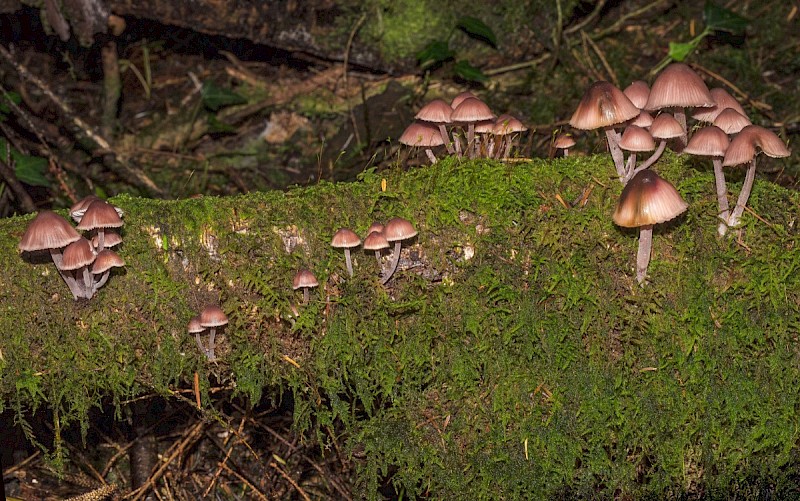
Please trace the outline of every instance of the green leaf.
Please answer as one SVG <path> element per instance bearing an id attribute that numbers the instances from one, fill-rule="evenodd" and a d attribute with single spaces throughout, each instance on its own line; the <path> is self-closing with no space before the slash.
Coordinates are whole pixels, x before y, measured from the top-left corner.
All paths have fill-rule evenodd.
<path id="1" fill-rule="evenodd" d="M 704 19 L 708 28 L 717 31 L 722 31 L 734 34 L 743 34 L 749 22 L 746 18 L 740 16 L 734 12 L 725 8 L 718 6 L 711 2 L 706 2 L 704 9 Z"/>
<path id="2" fill-rule="evenodd" d="M 488 77 L 465 60 L 460 60 L 455 65 L 453 70 L 456 76 L 471 82 L 484 82 L 488 80 Z"/>
<path id="3" fill-rule="evenodd" d="M 469 16 L 462 16 L 457 22 L 456 26 L 472 38 L 483 41 L 494 48 L 497 48 L 497 41 L 496 36 L 490 27 L 487 26 L 484 22 L 477 18 Z"/>
<path id="4" fill-rule="evenodd" d="M 226 133 L 235 132 L 236 128 L 220 120 L 214 115 L 209 115 L 207 119 L 208 131 L 212 133 Z"/>
<path id="5" fill-rule="evenodd" d="M 697 46 L 693 43 L 682 43 L 670 42 L 668 56 L 674 61 L 683 62 L 688 56 Z"/>
<path id="6" fill-rule="evenodd" d="M 454 54 L 446 43 L 436 39 L 424 47 L 416 56 L 421 69 L 427 69 L 440 64 L 453 58 Z"/>
<path id="7" fill-rule="evenodd" d="M 48 163 L 45 158 L 25 155 L 13 149 L 11 155 L 14 161 L 15 169 L 15 174 L 17 179 L 29 185 L 47 187 L 51 185 L 50 180 L 44 175 L 47 171 L 48 167 Z"/>
<path id="8" fill-rule="evenodd" d="M 8 92 L 6 95 L 0 96 L 0 119 L 2 119 L 4 115 L 10 112 L 10 108 L 7 103 L 9 100 L 15 104 L 19 104 L 21 102 L 21 98 L 19 94 L 15 92 Z"/>
<path id="9" fill-rule="evenodd" d="M 246 98 L 234 92 L 229 89 L 218 86 L 213 82 L 208 80 L 203 82 L 201 93 L 201 98 L 205 107 L 212 111 L 216 111 L 224 107 L 234 105 L 243 104 L 247 102 Z"/>

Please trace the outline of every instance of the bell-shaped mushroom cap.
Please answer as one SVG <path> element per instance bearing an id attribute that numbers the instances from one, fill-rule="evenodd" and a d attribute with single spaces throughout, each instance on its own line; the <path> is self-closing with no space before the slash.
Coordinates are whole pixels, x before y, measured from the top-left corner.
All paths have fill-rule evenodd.
<path id="1" fill-rule="evenodd" d="M 636 174 L 628 183 L 623 190 L 613 216 L 614 224 L 625 227 L 637 227 L 662 223 L 674 218 L 686 210 L 689 206 L 681 197 L 673 185 L 659 176 L 651 170 L 645 169 Z"/>
<path id="2" fill-rule="evenodd" d="M 228 318 L 219 306 L 215 305 L 207 305 L 202 311 L 200 315 L 200 324 L 204 327 L 217 327 L 225 325 L 228 323 Z"/>
<path id="3" fill-rule="evenodd" d="M 469 91 L 465 91 L 461 93 L 454 97 L 450 104 L 451 108 L 455 109 L 459 105 L 467 98 L 474 98 L 478 97 Z"/>
<path id="4" fill-rule="evenodd" d="M 59 267 L 63 270 L 75 270 L 88 265 L 94 262 L 96 255 L 90 242 L 85 237 L 81 237 L 69 245 L 64 249 L 62 261 Z"/>
<path id="5" fill-rule="evenodd" d="M 368 235 L 374 232 L 382 232 L 384 228 L 383 224 L 377 221 L 374 221 L 367 230 L 366 235 Z"/>
<path id="6" fill-rule="evenodd" d="M 749 162 L 757 155 L 756 147 L 760 148 L 766 155 L 775 158 L 786 157 L 790 155 L 790 151 L 779 137 L 771 131 L 765 128 L 755 125 L 749 125 L 744 128 L 732 139 L 723 159 L 723 166 L 730 166 L 737 165 Z"/>
<path id="7" fill-rule="evenodd" d="M 444 141 L 438 128 L 430 123 L 422 122 L 415 122 L 408 126 L 400 137 L 399 142 L 404 145 L 416 147 L 433 147 L 443 145 Z"/>
<path id="8" fill-rule="evenodd" d="M 124 260 L 115 252 L 109 249 L 105 249 L 98 253 L 92 266 L 91 271 L 92 274 L 100 274 L 114 267 L 121 267 L 125 266 Z"/>
<path id="9" fill-rule="evenodd" d="M 80 230 L 90 230 L 100 228 L 114 228 L 123 226 L 123 222 L 114 206 L 102 200 L 96 200 L 91 202 L 82 217 L 80 222 L 76 228 Z"/>
<path id="10" fill-rule="evenodd" d="M 388 242 L 394 242 L 411 238 L 417 235 L 417 231 L 413 226 L 409 220 L 397 217 L 389 220 L 385 226 L 384 231 L 384 236 Z"/>
<path id="11" fill-rule="evenodd" d="M 49 249 L 58 249 L 64 247 L 81 238 L 81 236 L 76 230 L 67 220 L 52 211 L 45 210 L 38 213 L 37 215 L 31 222 L 24 233 L 18 246 L 19 250 L 23 252 L 30 252 Z"/>
<path id="12" fill-rule="evenodd" d="M 634 125 L 628 125 L 625 129 L 620 140 L 619 145 L 620 148 L 627 151 L 636 152 L 651 151 L 655 149 L 655 142 L 652 135 L 644 128 Z"/>
<path id="13" fill-rule="evenodd" d="M 117 233 L 113 231 L 106 231 L 104 234 L 104 248 L 114 247 L 122 243 L 122 237 Z M 97 248 L 99 243 L 99 239 L 97 236 L 93 236 L 91 240 L 93 247 Z"/>
<path id="14" fill-rule="evenodd" d="M 637 117 L 630 121 L 629 125 L 636 125 L 643 128 L 649 128 L 652 124 L 654 119 L 651 114 L 645 111 L 641 111 Z"/>
<path id="15" fill-rule="evenodd" d="M 454 122 L 468 123 L 471 122 L 477 122 L 485 120 L 494 120 L 496 117 L 485 103 L 476 97 L 468 97 L 461 102 L 458 106 L 454 108 L 450 118 Z"/>
<path id="16" fill-rule="evenodd" d="M 684 63 L 672 63 L 665 68 L 656 78 L 651 88 L 648 100 L 645 109 L 651 111 L 669 107 L 710 107 L 715 105 L 714 100 L 706 85 L 697 73 Z"/>
<path id="17" fill-rule="evenodd" d="M 654 118 L 649 130 L 653 137 L 659 139 L 669 139 L 679 137 L 683 135 L 683 129 L 679 122 L 674 117 L 672 114 L 662 112 Z"/>
<path id="18" fill-rule="evenodd" d="M 560 133 L 556 135 L 554 141 L 553 146 L 558 149 L 565 149 L 572 148 L 576 143 L 574 139 L 568 134 Z"/>
<path id="19" fill-rule="evenodd" d="M 435 99 L 421 108 L 414 118 L 421 121 L 437 123 L 451 123 L 451 116 L 453 109 L 448 103 L 441 99 Z"/>
<path id="20" fill-rule="evenodd" d="M 194 316 L 189 322 L 187 326 L 187 332 L 190 334 L 198 334 L 203 332 L 206 328 L 201 325 L 199 316 Z"/>
<path id="21" fill-rule="evenodd" d="M 385 237 L 381 232 L 373 231 L 364 239 L 363 245 L 363 249 L 369 251 L 373 251 L 385 249 L 390 247 L 389 241 Z"/>
<path id="22" fill-rule="evenodd" d="M 697 129 L 682 152 L 689 154 L 703 156 L 723 157 L 729 145 L 729 140 L 727 134 L 719 128 L 713 125 Z"/>
<path id="23" fill-rule="evenodd" d="M 492 133 L 496 135 L 506 135 L 508 134 L 527 131 L 528 129 L 520 120 L 508 114 L 504 114 L 497 117 L 493 127 Z"/>
<path id="24" fill-rule="evenodd" d="M 719 113 L 714 120 L 713 124 L 723 130 L 727 134 L 737 134 L 746 126 L 751 125 L 751 121 L 745 116 L 732 108 L 726 108 Z"/>
<path id="25" fill-rule="evenodd" d="M 474 132 L 480 134 L 493 134 L 496 123 L 495 120 L 485 120 L 474 123 Z"/>
<path id="26" fill-rule="evenodd" d="M 572 127 L 584 130 L 590 130 L 623 123 L 638 116 L 640 110 L 626 97 L 622 91 L 607 81 L 599 81 L 592 84 L 587 90 L 569 122 Z"/>
<path id="27" fill-rule="evenodd" d="M 71 206 L 69 210 L 69 214 L 75 221 L 79 223 L 82 217 L 89 205 L 93 202 L 97 200 L 103 200 L 96 195 L 90 194 L 80 200 Z"/>
<path id="28" fill-rule="evenodd" d="M 723 88 L 711 88 L 710 93 L 716 104 L 712 107 L 696 109 L 692 114 L 692 117 L 697 120 L 703 122 L 713 123 L 721 112 L 727 109 L 732 109 L 736 111 L 741 115 L 746 117 L 746 113 L 738 101 Z"/>
<path id="29" fill-rule="evenodd" d="M 307 269 L 303 268 L 298 271 L 294 277 L 293 282 L 293 289 L 295 290 L 303 288 L 317 287 L 319 284 L 317 279 L 311 271 Z"/>
<path id="30" fill-rule="evenodd" d="M 638 80 L 633 82 L 622 91 L 636 107 L 640 109 L 644 109 L 648 99 L 650 91 L 648 84 L 642 80 Z"/>
<path id="31" fill-rule="evenodd" d="M 333 236 L 331 242 L 331 246 L 337 248 L 351 248 L 356 247 L 361 244 L 361 241 L 357 234 L 351 230 L 346 228 L 340 228 Z"/>

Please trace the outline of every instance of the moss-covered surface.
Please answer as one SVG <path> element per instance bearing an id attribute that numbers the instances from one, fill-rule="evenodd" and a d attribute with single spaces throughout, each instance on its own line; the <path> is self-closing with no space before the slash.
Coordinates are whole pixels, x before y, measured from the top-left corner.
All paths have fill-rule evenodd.
<path id="1" fill-rule="evenodd" d="M 750 203 L 761 220 L 746 212 L 741 232 L 717 239 L 712 175 L 689 169 L 673 156 L 656 166 L 691 204 L 686 215 L 656 230 L 648 283 L 639 288 L 633 275 L 636 233 L 616 228 L 609 218 L 621 188 L 606 156 L 515 164 L 444 162 L 414 171 L 368 172 L 357 182 L 225 198 L 199 198 L 172 202 L 118 197 L 112 201 L 126 211 L 122 254 L 128 266 L 90 301 L 75 302 L 51 265 L 23 261 L 15 248 L 29 218 L 0 221 L 0 296 L 0 410 L 15 409 L 22 421 L 33 408 L 53 409 L 55 430 L 86 424 L 87 412 L 106 398 L 116 404 L 139 393 L 189 387 L 195 370 L 207 392 L 210 378 L 230 383 L 253 401 L 288 389 L 294 393 L 296 426 L 311 440 L 338 441 L 362 464 L 360 479 L 365 496 L 377 496 L 377 486 L 389 477 L 400 492 L 444 498 L 544 499 L 556 495 L 614 496 L 750 493 L 765 486 L 775 494 L 796 492 L 800 359 L 800 250 L 797 245 L 800 194 L 757 181 Z M 347 278 L 342 255 L 328 245 L 331 234 L 342 225 L 363 233 L 372 221 L 403 215 L 420 229 L 389 288 L 379 286 L 374 256 L 357 252 L 355 277 Z M 203 360 L 184 327 L 204 304 L 218 301 L 229 315 L 215 366 Z M 291 288 L 292 276 L 299 267 L 310 267 L 324 285 L 306 306 Z M 556 195 L 569 202 L 588 192 L 587 204 L 565 209 Z"/>

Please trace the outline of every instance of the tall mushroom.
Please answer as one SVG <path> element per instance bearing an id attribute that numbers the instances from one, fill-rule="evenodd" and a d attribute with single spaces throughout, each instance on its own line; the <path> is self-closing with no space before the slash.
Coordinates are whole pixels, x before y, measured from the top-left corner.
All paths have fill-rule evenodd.
<path id="1" fill-rule="evenodd" d="M 76 228 L 79 230 L 86 231 L 96 230 L 98 239 L 97 252 L 101 251 L 105 248 L 104 235 L 106 228 L 118 228 L 123 226 L 123 222 L 114 206 L 102 200 L 91 201 Z"/>
<path id="2" fill-rule="evenodd" d="M 727 198 L 727 189 L 722 166 L 722 162 L 730 142 L 724 131 L 715 126 L 708 126 L 697 130 L 689 141 L 683 152 L 687 154 L 702 156 L 708 156 L 712 158 L 713 169 L 715 177 L 715 185 L 719 209 L 718 216 L 722 221 L 718 227 L 718 234 L 723 237 L 726 233 L 729 216 L 729 206 Z"/>
<path id="3" fill-rule="evenodd" d="M 344 250 L 346 262 L 346 266 L 349 276 L 353 277 L 353 270 L 350 249 L 357 247 L 361 244 L 361 241 L 356 233 L 349 229 L 345 228 L 340 228 L 333 236 L 331 242 L 331 246 L 335 248 L 340 248 Z"/>
<path id="4" fill-rule="evenodd" d="M 636 264 L 637 280 L 640 284 L 644 282 L 649 263 L 652 246 L 652 235 L 653 225 L 665 222 L 674 218 L 686 210 L 688 205 L 672 185 L 651 170 L 643 170 L 634 176 L 627 184 L 623 190 L 613 216 L 614 223 L 623 227 L 639 227 L 640 233 Z"/>
<path id="5" fill-rule="evenodd" d="M 54 212 L 45 210 L 38 213 L 29 225 L 24 233 L 18 246 L 20 252 L 29 252 L 48 251 L 60 275 L 69 288 L 75 300 L 81 297 L 82 289 L 72 275 L 63 271 L 61 267 L 63 256 L 63 248 L 82 237 L 68 221 Z"/>
<path id="6" fill-rule="evenodd" d="M 401 144 L 413 147 L 424 147 L 426 155 L 432 164 L 436 164 L 437 160 L 431 148 L 445 144 L 445 140 L 441 135 L 438 128 L 430 123 L 422 122 L 414 122 L 405 129 L 398 140 Z"/>
<path id="7" fill-rule="evenodd" d="M 208 339 L 207 356 L 208 360 L 212 362 L 216 361 L 215 352 L 215 345 L 216 329 L 225 325 L 228 324 L 228 318 L 219 306 L 215 305 L 207 305 L 202 311 L 200 315 L 200 324 L 201 326 L 210 330 Z"/>
<path id="8" fill-rule="evenodd" d="M 450 118 L 453 122 L 467 125 L 467 143 L 464 151 L 468 154 L 469 158 L 475 158 L 475 145 L 473 144 L 475 132 L 475 124 L 481 121 L 494 120 L 496 117 L 485 103 L 476 97 L 468 97 L 454 108 Z"/>
<path id="9" fill-rule="evenodd" d="M 413 226 L 409 220 L 397 217 L 389 220 L 385 226 L 384 231 L 384 236 L 388 242 L 394 243 L 394 248 L 391 262 L 382 279 L 380 284 L 385 285 L 395 272 L 399 261 L 402 241 L 413 237 L 417 235 L 417 231 Z"/>
<path id="10" fill-rule="evenodd" d="M 67 246 L 64 250 L 60 269 L 69 272 L 75 272 L 75 278 L 81 290 L 80 297 L 88 299 L 92 297 L 94 292 L 93 279 L 88 266 L 94 262 L 96 255 L 90 242 L 86 238 L 82 237 Z"/>
<path id="11" fill-rule="evenodd" d="M 207 329 L 200 324 L 200 316 L 196 316 L 189 320 L 187 327 L 187 332 L 194 335 L 198 348 L 207 358 L 209 357 L 207 348 L 204 345 L 201 338 L 201 334 Z"/>
<path id="12" fill-rule="evenodd" d="M 750 125 L 745 127 L 731 140 L 722 163 L 723 167 L 750 163 L 736 205 L 731 213 L 728 226 L 733 227 L 738 226 L 751 192 L 755 177 L 757 148 L 761 149 L 766 155 L 775 158 L 789 157 L 790 151 L 779 137 L 771 131 L 756 125 Z"/>
<path id="13" fill-rule="evenodd" d="M 452 123 L 451 116 L 453 109 L 448 103 L 441 99 L 435 99 L 421 108 L 414 118 L 424 122 L 429 122 L 437 126 L 448 153 L 452 155 L 456 153 L 455 152 L 452 142 L 446 129 L 446 125 Z"/>
<path id="14" fill-rule="evenodd" d="M 620 135 L 613 129 L 640 115 L 640 111 L 620 89 L 606 81 L 599 81 L 592 84 L 586 91 L 581 101 L 572 116 L 569 122 L 573 128 L 584 130 L 590 130 L 602 128 L 605 132 L 609 149 L 619 178 L 625 178 L 625 165 L 623 152 L 619 147 Z"/>

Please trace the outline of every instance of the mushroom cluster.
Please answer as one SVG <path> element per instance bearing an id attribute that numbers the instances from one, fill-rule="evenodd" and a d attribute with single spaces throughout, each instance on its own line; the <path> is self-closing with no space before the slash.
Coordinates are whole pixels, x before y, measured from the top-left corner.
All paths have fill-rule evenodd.
<path id="1" fill-rule="evenodd" d="M 605 133 L 609 150 L 619 179 L 625 186 L 614 216 L 615 223 L 621 226 L 640 227 L 640 243 L 637 261 L 637 280 L 643 283 L 649 259 L 653 225 L 672 219 L 685 210 L 687 206 L 670 183 L 648 170 L 658 161 L 668 145 L 678 153 L 710 157 L 713 165 L 720 222 L 718 233 L 725 236 L 727 228 L 739 225 L 753 184 L 758 150 L 771 157 L 786 157 L 791 153 L 782 140 L 768 129 L 751 124 L 742 106 L 724 89 L 707 87 L 700 76 L 685 63 L 673 63 L 660 72 L 650 87 L 645 81 L 636 81 L 622 91 L 607 81 L 594 82 L 587 90 L 570 120 L 570 124 L 574 129 L 589 130 L 600 129 Z M 745 164 L 750 164 L 734 209 L 729 207 L 723 167 Z M 690 128 L 687 124 L 687 111 L 698 124 Z M 647 155 L 641 162 L 640 155 Z"/>
<path id="2" fill-rule="evenodd" d="M 415 116 L 416 121 L 407 127 L 399 139 L 400 144 L 425 149 L 425 153 L 433 165 L 438 161 L 432 149 L 443 145 L 448 154 L 462 157 L 475 158 L 479 157 L 500 159 L 509 157 L 520 133 L 528 130 L 520 120 L 508 114 L 497 116 L 490 110 L 489 106 L 473 94 L 467 91 L 456 96 L 449 104 L 442 99 L 435 99 L 422 107 Z"/>
<path id="3" fill-rule="evenodd" d="M 661 71 L 650 88 L 645 81 L 636 81 L 621 91 L 609 82 L 599 81 L 589 87 L 570 121 L 572 127 L 585 130 L 602 129 L 606 135 L 609 149 L 620 181 L 625 185 L 638 173 L 649 168 L 658 160 L 669 143 L 676 152 L 712 158 L 719 210 L 718 215 L 721 221 L 717 231 L 724 236 L 728 227 L 738 226 L 753 184 L 758 150 L 771 157 L 786 157 L 791 152 L 775 133 L 765 128 L 751 124 L 743 107 L 723 88 L 708 88 L 699 75 L 686 64 L 674 62 Z M 735 207 L 730 211 L 723 167 L 748 163 L 749 167 Z M 687 123 L 687 109 L 697 124 L 689 129 Z M 637 155 L 650 153 L 647 159 L 637 164 Z"/>
<path id="4" fill-rule="evenodd" d="M 356 233 L 346 228 L 339 229 L 334 235 L 331 242 L 331 246 L 344 249 L 346 265 L 349 276 L 353 276 L 352 260 L 350 250 L 362 246 L 365 251 L 374 252 L 379 265 L 381 265 L 381 252 L 393 246 L 391 262 L 382 272 L 381 284 L 385 285 L 391 279 L 397 268 L 399 261 L 402 242 L 412 238 L 417 235 L 417 231 L 409 220 L 398 217 L 389 220 L 385 225 L 375 221 L 369 228 L 363 243 Z"/>
<path id="5" fill-rule="evenodd" d="M 39 212 L 29 225 L 22 237 L 18 247 L 21 252 L 28 253 L 49 252 L 58 272 L 69 288 L 75 300 L 81 298 L 90 299 L 108 281 L 112 268 L 125 266 L 123 259 L 110 248 L 120 244 L 123 240 L 117 231 L 123 224 L 121 217 L 122 211 L 94 195 L 85 198 L 74 205 L 70 210 L 70 215 L 78 223 L 75 228 L 64 218 L 54 212 L 46 210 Z M 85 231 L 85 236 L 81 235 L 78 230 Z"/>
<path id="6" fill-rule="evenodd" d="M 219 306 L 211 304 L 206 306 L 199 315 L 190 319 L 187 328 L 188 334 L 194 334 L 197 345 L 200 351 L 206 356 L 208 361 L 212 362 L 216 362 L 215 347 L 216 330 L 228 324 L 228 317 Z M 207 343 L 203 343 L 201 336 L 204 332 L 208 332 Z"/>

